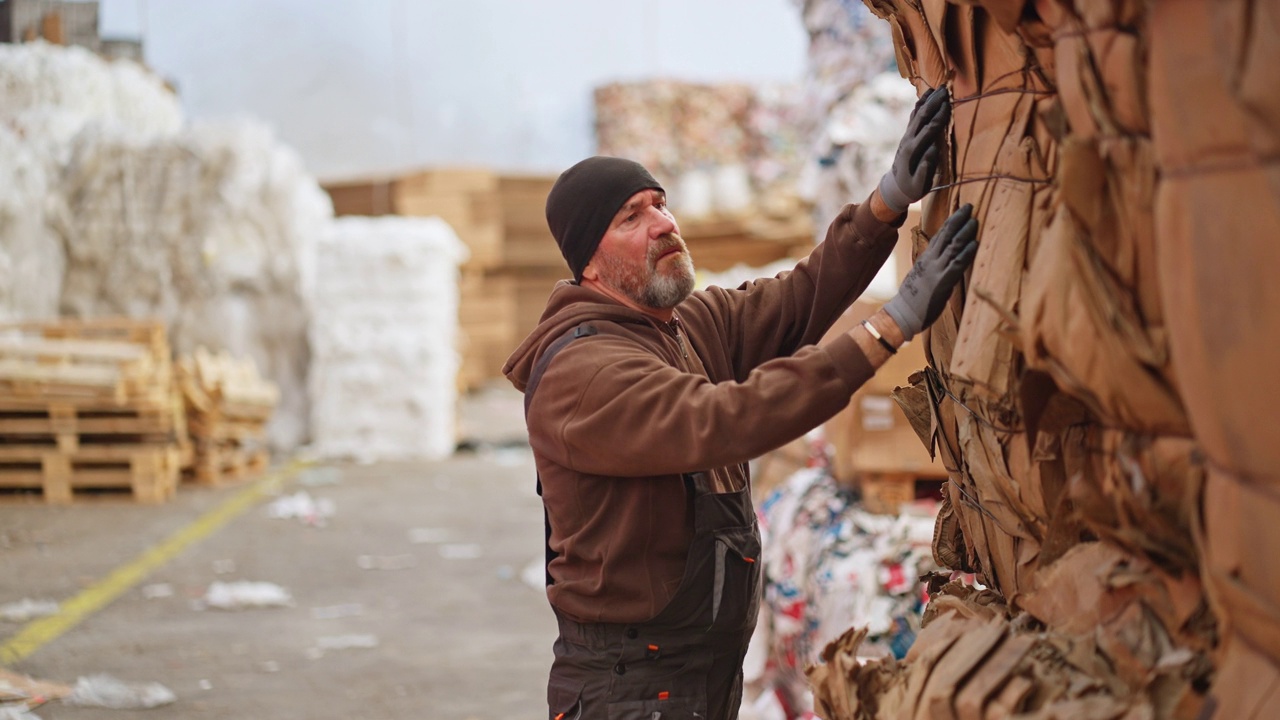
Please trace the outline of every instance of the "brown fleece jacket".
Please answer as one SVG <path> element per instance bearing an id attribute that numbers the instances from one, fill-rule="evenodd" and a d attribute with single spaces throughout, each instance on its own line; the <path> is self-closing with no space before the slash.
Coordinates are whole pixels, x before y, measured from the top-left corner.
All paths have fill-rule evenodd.
<path id="1" fill-rule="evenodd" d="M 641 622 L 662 611 L 681 581 L 693 524 L 681 474 L 707 470 L 721 490 L 737 490 L 747 485 L 748 461 L 799 437 L 837 413 L 874 371 L 866 357 L 847 333 L 819 347 L 817 343 L 845 309 L 862 293 L 894 248 L 897 229 L 876 219 L 865 204 L 847 206 L 831 224 L 824 241 L 792 271 L 727 290 L 715 287 L 696 292 L 676 308 L 676 321 L 666 324 L 571 282 L 561 281 L 553 291 L 540 324 L 508 360 L 503 373 L 523 392 L 538 357 L 551 343 L 584 322 L 602 328 L 600 334 L 573 340 L 551 361 L 530 401 L 527 422 L 552 532 L 549 546 L 560 554 L 548 568 L 555 582 L 547 591 L 552 606 L 579 622 Z"/>

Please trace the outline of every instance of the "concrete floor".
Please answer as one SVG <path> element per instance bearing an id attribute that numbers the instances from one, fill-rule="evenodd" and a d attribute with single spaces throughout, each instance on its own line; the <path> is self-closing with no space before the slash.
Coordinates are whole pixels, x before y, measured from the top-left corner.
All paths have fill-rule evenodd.
<path id="1" fill-rule="evenodd" d="M 322 528 L 267 515 L 268 497 L 180 552 L 111 601 L 7 669 L 70 685 L 80 677 L 103 672 L 128 682 L 159 682 L 177 694 L 176 703 L 139 713 L 49 703 L 35 711 L 44 720 L 126 717 L 310 720 L 339 718 L 473 720 L 541 718 L 555 624 L 542 592 L 521 580 L 522 572 L 541 556 L 542 520 L 517 392 L 497 386 L 462 401 L 459 432 L 481 446 L 444 461 L 321 466 L 292 477 L 280 489 L 332 500 L 337 512 Z M 120 500 L 57 506 L 0 503 L 0 605 L 25 598 L 67 601 L 181 532 L 247 489 L 245 485 L 216 489 L 183 487 L 174 503 L 147 507 Z M 212 581 L 265 580 L 290 590 L 295 606 L 231 611 L 194 609 Z M 319 649 L 325 638 L 375 636 L 376 648 Z M 359 604 L 362 613 L 321 620 L 315 611 Z M 143 589 L 163 582 L 173 589 L 171 597 L 148 599 Z M 25 626 L 0 621 L 0 645 Z M 382 563 L 401 569 L 365 569 Z"/>

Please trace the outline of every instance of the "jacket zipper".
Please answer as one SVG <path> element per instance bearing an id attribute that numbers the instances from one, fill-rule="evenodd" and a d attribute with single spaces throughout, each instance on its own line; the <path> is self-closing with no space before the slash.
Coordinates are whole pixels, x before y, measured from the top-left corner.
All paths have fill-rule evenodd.
<path id="1" fill-rule="evenodd" d="M 681 330 L 681 324 L 678 318 L 673 316 L 672 322 L 667 326 L 676 340 L 682 355 L 685 360 L 689 360 L 689 355 L 687 349 Z"/>

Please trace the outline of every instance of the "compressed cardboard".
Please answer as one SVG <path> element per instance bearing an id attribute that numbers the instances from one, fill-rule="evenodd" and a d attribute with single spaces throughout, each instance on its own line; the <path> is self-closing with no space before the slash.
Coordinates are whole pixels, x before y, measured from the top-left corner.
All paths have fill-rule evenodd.
<path id="1" fill-rule="evenodd" d="M 1280 58 L 1280 40 L 1255 29 L 1275 25 L 1274 3 L 1171 1 L 866 0 L 892 26 L 902 73 L 920 87 L 947 84 L 954 100 L 951 146 L 942 188 L 924 203 L 922 233 L 928 236 L 959 203 L 972 202 L 981 227 L 976 264 L 924 341 L 930 369 L 900 398 L 953 472 L 935 539 L 935 556 L 978 576 L 1004 599 L 1015 637 L 1022 631 L 1018 613 L 1033 615 L 1053 648 L 990 687 L 945 689 L 929 679 L 998 677 L 976 631 L 925 630 L 903 665 L 847 671 L 856 690 L 842 691 L 829 672 L 820 676 L 830 716 L 887 717 L 1192 718 L 1206 707 L 1208 682 L 1218 718 L 1274 716 L 1280 646 L 1280 576 L 1264 549 L 1279 545 L 1280 507 L 1272 498 L 1280 456 L 1266 417 L 1280 401 L 1280 385 L 1266 377 L 1280 357 L 1280 295 L 1266 275 L 1280 257 L 1262 229 L 1280 227 L 1279 104 L 1270 75 Z M 969 672 L 955 673 L 945 658 L 962 647 Z M 832 659 L 857 650 L 848 638 Z M 1055 653 L 1064 664 L 1039 664 Z"/>
<path id="2" fill-rule="evenodd" d="M 1155 212 L 1160 248 L 1158 260 L 1167 315 L 1178 320 L 1170 325 L 1170 343 L 1179 382 L 1198 439 L 1216 464 L 1258 482 L 1280 485 L 1280 447 L 1274 431 L 1258 420 L 1272 414 L 1280 400 L 1280 383 L 1269 371 L 1280 363 L 1280 289 L 1270 271 L 1280 260 L 1280 245 L 1273 241 L 1280 222 L 1280 169 L 1275 160 L 1280 143 L 1280 111 L 1275 100 L 1274 81 L 1266 81 L 1280 60 L 1280 40 L 1272 33 L 1250 32 L 1252 27 L 1274 27 L 1277 11 L 1271 3 L 1204 3 L 1180 1 L 1155 4 L 1151 17 L 1150 95 L 1154 149 L 1160 173 Z"/>

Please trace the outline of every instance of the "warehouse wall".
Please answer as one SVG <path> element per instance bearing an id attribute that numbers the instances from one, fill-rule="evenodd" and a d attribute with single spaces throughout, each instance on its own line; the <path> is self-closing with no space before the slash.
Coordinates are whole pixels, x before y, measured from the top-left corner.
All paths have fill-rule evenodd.
<path id="1" fill-rule="evenodd" d="M 194 118 L 250 112 L 275 124 L 283 140 L 300 150 L 311 172 L 326 180 L 429 164 L 481 164 L 510 170 L 559 170 L 593 151 L 591 87 L 612 80 L 667 76 L 698 80 L 791 81 L 803 76 L 807 38 L 791 0 L 653 0 L 642 4 L 571 0 L 531 3 L 520 0 L 369 0 L 360 3 L 306 0 L 226 0 L 214 4 L 201 0 L 103 0 L 103 35 L 144 35 L 147 62 L 179 87 L 187 113 Z"/>

